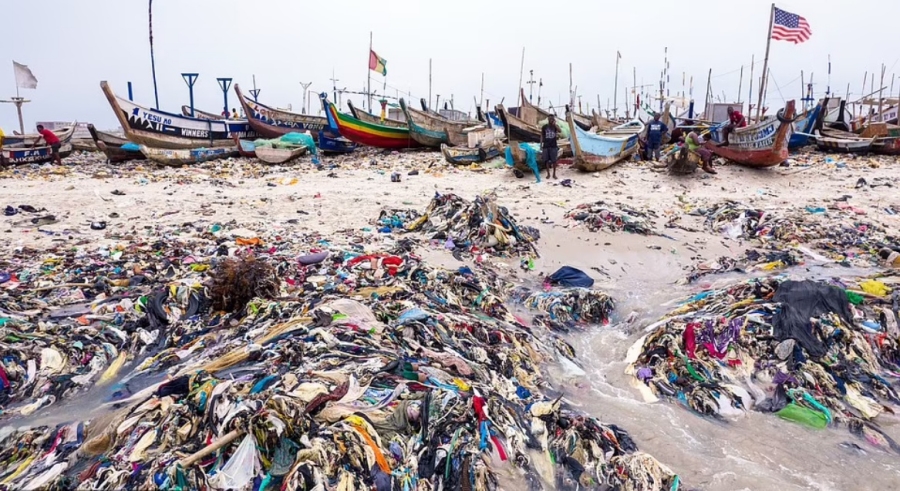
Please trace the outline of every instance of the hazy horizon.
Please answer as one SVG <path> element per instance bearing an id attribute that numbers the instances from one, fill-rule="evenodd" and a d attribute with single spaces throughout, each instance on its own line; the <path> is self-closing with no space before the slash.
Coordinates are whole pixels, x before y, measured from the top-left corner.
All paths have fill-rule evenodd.
<path id="1" fill-rule="evenodd" d="M 569 62 L 584 109 L 596 108 L 598 96 L 604 107 L 613 95 L 617 51 L 621 53 L 617 94 L 622 115 L 624 91 L 635 84 L 657 95 L 667 47 L 669 66 L 669 96 L 688 92 L 693 79 L 693 99 L 702 107 L 710 68 L 712 91 L 716 99 L 748 101 L 751 57 L 755 56 L 753 101 L 761 72 L 771 1 L 751 0 L 738 5 L 713 4 L 696 7 L 655 0 L 625 4 L 562 2 L 475 2 L 468 0 L 439 5 L 410 1 L 379 3 L 351 0 L 309 5 L 283 0 L 244 2 L 233 0 L 155 1 L 153 7 L 155 53 L 160 110 L 177 113 L 190 100 L 181 72 L 199 72 L 194 91 L 196 108 L 219 113 L 223 103 L 216 77 L 231 77 L 247 92 L 255 74 L 261 103 L 301 111 L 303 92 L 300 82 L 312 82 L 310 92 L 332 91 L 332 71 L 339 87 L 356 92 L 365 90 L 370 30 L 374 37 L 373 49 L 387 61 L 387 93 L 409 92 L 411 101 L 428 96 L 428 62 L 433 61 L 432 101 L 438 93 L 442 102 L 453 96 L 456 109 L 473 112 L 484 72 L 484 96 L 492 106 L 505 98 L 506 105 L 515 105 L 523 45 L 525 49 L 524 81 L 534 69 L 534 81 L 542 80 L 541 105 L 566 103 L 569 89 Z M 98 85 L 106 79 L 120 96 L 127 97 L 127 81 L 133 82 L 135 102 L 153 108 L 154 102 L 148 35 L 148 2 L 46 0 L 5 5 L 2 12 L 12 21 L 0 33 L 7 76 L 0 75 L 0 100 L 16 94 L 12 60 L 28 65 L 39 82 L 37 90 L 21 90 L 21 95 L 34 101 L 24 106 L 26 131 L 37 121 L 88 121 L 104 129 L 119 126 Z M 799 45 L 773 40 L 770 57 L 771 80 L 767 101 L 770 108 L 802 95 L 800 72 L 814 75 L 815 97 L 825 95 L 829 54 L 832 62 L 831 92 L 854 99 L 870 91 L 872 74 L 880 78 L 881 63 L 886 64 L 885 93 L 900 91 L 894 77 L 898 57 L 870 47 L 891 45 L 894 29 L 850 30 L 844 2 L 797 0 L 776 3 L 777 7 L 806 17 L 814 33 L 809 41 Z M 875 12 L 886 18 L 898 18 L 900 5 L 864 0 L 853 3 L 855 12 Z M 0 126 L 9 133 L 19 128 L 14 105 L 0 103 Z M 372 89 L 381 93 L 385 78 L 372 73 Z M 363 95 L 343 96 L 362 107 Z M 238 107 L 233 90 L 229 94 L 229 106 Z M 312 109 L 319 110 L 318 99 L 312 96 Z M 862 91 L 863 72 L 870 74 Z"/>

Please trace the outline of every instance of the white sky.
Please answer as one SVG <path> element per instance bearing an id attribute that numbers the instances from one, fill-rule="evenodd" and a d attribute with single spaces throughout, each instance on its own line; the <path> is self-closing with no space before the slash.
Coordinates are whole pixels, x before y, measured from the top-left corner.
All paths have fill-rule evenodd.
<path id="1" fill-rule="evenodd" d="M 247 91 L 255 73 L 262 103 L 299 110 L 303 93 L 299 81 L 312 82 L 311 91 L 330 90 L 333 69 L 340 89 L 363 90 L 367 75 L 369 32 L 374 31 L 374 50 L 388 61 L 388 85 L 413 94 L 412 100 L 428 96 L 428 59 L 433 59 L 433 92 L 445 100 L 453 93 L 457 109 L 472 110 L 485 73 L 485 97 L 493 105 L 505 96 L 507 105 L 515 105 L 521 53 L 525 46 L 525 80 L 533 68 L 535 79 L 543 78 L 542 101 L 557 104 L 568 95 L 568 63 L 574 64 L 574 81 L 583 102 L 595 108 L 598 94 L 604 106 L 613 93 L 616 50 L 622 51 L 618 92 L 633 84 L 633 68 L 637 68 L 637 84 L 658 84 L 664 61 L 664 47 L 668 47 L 671 95 L 682 92 L 682 72 L 693 79 L 693 99 L 703 101 L 710 67 L 714 94 L 733 100 L 737 97 L 740 68 L 745 66 L 741 100 L 747 100 L 751 55 L 756 55 L 755 79 L 760 77 L 770 0 L 701 2 L 649 0 L 617 2 L 595 0 L 517 1 L 336 0 L 324 2 L 288 0 L 154 0 L 154 37 L 160 109 L 175 112 L 189 100 L 180 72 L 200 72 L 194 95 L 196 108 L 220 112 L 223 98 L 214 78 L 231 77 Z M 108 80 L 119 95 L 127 96 L 126 81 L 133 81 L 136 102 L 153 106 L 146 0 L 62 0 L 20 1 L 0 0 L 0 99 L 16 94 L 11 60 L 29 65 L 39 81 L 38 89 L 21 92 L 35 102 L 25 105 L 26 130 L 37 120 L 74 120 L 93 122 L 100 128 L 116 127 L 114 116 L 99 88 L 99 80 Z M 814 36 L 802 45 L 773 41 L 770 59 L 772 78 L 768 98 L 770 107 L 801 95 L 800 71 L 815 73 L 815 95 L 820 97 L 826 89 L 828 54 L 832 60 L 831 90 L 845 96 L 848 82 L 852 98 L 861 94 L 864 72 L 880 74 L 882 62 L 887 66 L 885 83 L 890 91 L 892 75 L 900 70 L 897 51 L 888 48 L 900 40 L 900 2 L 885 0 L 793 0 L 775 5 L 807 18 Z M 0 103 L 0 126 L 9 132 L 18 127 L 14 106 Z M 380 90 L 383 78 L 373 73 L 372 85 Z M 233 91 L 229 95 L 229 106 L 237 106 Z M 900 93 L 900 79 L 893 89 Z"/>

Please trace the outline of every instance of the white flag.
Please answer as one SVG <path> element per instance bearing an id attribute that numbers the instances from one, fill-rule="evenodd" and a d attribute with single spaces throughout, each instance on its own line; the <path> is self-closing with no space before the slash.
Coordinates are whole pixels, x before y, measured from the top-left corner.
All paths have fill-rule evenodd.
<path id="1" fill-rule="evenodd" d="M 17 88 L 36 89 L 38 81 L 29 68 L 25 65 L 13 61 Z"/>

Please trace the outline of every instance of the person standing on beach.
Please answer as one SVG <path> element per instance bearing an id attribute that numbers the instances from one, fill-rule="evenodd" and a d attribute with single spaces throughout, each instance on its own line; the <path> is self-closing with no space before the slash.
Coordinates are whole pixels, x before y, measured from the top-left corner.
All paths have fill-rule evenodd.
<path id="1" fill-rule="evenodd" d="M 659 113 L 655 113 L 654 118 L 647 126 L 647 142 L 648 148 L 647 152 L 650 159 L 656 161 L 660 161 L 660 151 L 663 137 L 668 131 L 668 127 L 660 119 Z"/>
<path id="2" fill-rule="evenodd" d="M 61 143 L 58 137 L 51 131 L 45 128 L 41 125 L 37 125 L 36 127 L 39 134 L 41 135 L 32 146 L 32 148 L 36 147 L 39 142 L 43 139 L 50 148 L 51 150 L 51 154 L 58 165 L 62 165 L 62 161 L 59 152 Z"/>
<path id="3" fill-rule="evenodd" d="M 548 122 L 541 129 L 541 143 L 542 157 L 547 166 L 547 179 L 551 178 L 551 166 L 552 168 L 552 178 L 557 179 L 556 172 L 558 157 L 558 146 L 557 139 L 561 131 L 556 123 L 555 116 L 551 114 L 548 118 Z"/>
<path id="4" fill-rule="evenodd" d="M 734 109 L 730 105 L 727 109 L 727 113 L 729 118 L 729 124 L 723 128 L 723 132 L 725 141 L 721 146 L 726 146 L 730 145 L 730 134 L 737 128 L 742 128 L 747 126 L 747 121 L 744 115 Z"/>

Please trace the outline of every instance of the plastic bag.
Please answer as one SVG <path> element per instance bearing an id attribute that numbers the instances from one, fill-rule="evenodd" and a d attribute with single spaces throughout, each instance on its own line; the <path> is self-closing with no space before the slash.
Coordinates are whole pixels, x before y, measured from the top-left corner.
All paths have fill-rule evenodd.
<path id="1" fill-rule="evenodd" d="M 213 476 L 208 479 L 209 485 L 216 489 L 242 489 L 247 486 L 260 471 L 260 463 L 254 437 L 248 433 L 237 449 L 225 465 Z"/>
<path id="2" fill-rule="evenodd" d="M 891 290 L 887 285 L 877 280 L 870 279 L 859 283 L 859 287 L 865 292 L 872 295 L 879 296 L 884 296 L 888 294 Z"/>
<path id="3" fill-rule="evenodd" d="M 816 429 L 824 429 L 827 425 L 827 417 L 822 413 L 796 404 L 792 402 L 776 413 L 776 415 L 783 419 L 804 425 L 805 426 Z"/>

